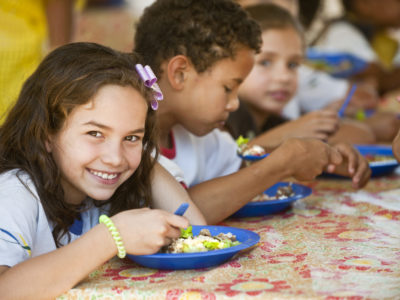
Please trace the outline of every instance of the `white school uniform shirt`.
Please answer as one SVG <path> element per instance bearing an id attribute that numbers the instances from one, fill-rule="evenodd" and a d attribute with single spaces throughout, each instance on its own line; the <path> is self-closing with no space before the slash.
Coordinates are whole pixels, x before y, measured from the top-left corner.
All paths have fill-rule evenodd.
<path id="1" fill-rule="evenodd" d="M 13 170 L 0 174 L 0 266 L 3 265 L 11 267 L 32 257 L 47 253 L 56 249 L 55 242 L 52 235 L 53 224 L 48 219 L 45 213 L 34 185 L 29 176 L 24 172 L 17 173 L 18 170 Z M 102 209 L 92 206 L 89 209 L 81 213 L 81 222 L 76 221 L 70 228 L 71 237 L 71 241 L 75 240 L 82 234 L 88 231 L 98 223 L 98 219 L 101 213 L 106 213 Z M 66 235 L 61 240 L 61 245 L 65 245 L 69 242 Z"/>
<path id="2" fill-rule="evenodd" d="M 343 98 L 346 96 L 349 86 L 349 82 L 344 79 L 335 78 L 324 72 L 318 71 L 303 65 L 299 69 L 298 76 L 299 80 L 297 92 L 294 98 L 290 100 L 283 110 L 283 116 L 291 120 L 299 118 L 302 114 L 321 109 L 333 102 Z"/>
<path id="3" fill-rule="evenodd" d="M 237 154 L 237 146 L 235 141 L 229 133 L 216 129 L 204 136 L 195 136 L 179 125 L 172 129 L 173 139 L 173 143 L 175 146 L 175 156 L 170 158 L 170 162 L 166 163 L 164 159 L 159 161 L 175 178 L 179 172 L 183 177 L 185 184 L 190 187 L 205 181 L 230 174 L 238 171 L 241 165 L 242 161 Z"/>

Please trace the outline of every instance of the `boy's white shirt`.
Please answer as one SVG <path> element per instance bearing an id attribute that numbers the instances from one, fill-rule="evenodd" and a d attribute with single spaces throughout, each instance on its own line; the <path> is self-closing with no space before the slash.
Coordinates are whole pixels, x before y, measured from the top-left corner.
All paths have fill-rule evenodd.
<path id="1" fill-rule="evenodd" d="M 216 129 L 204 136 L 199 137 L 192 134 L 178 124 L 172 129 L 175 143 L 176 156 L 170 162 L 165 157 L 158 161 L 174 176 L 177 177 L 177 174 L 183 175 L 184 183 L 189 187 L 193 186 L 202 182 L 219 177 L 231 174 L 239 170 L 241 165 L 242 161 L 238 156 L 236 143 L 229 133 Z"/>
<path id="2" fill-rule="evenodd" d="M 29 176 L 25 172 L 17 177 L 17 170 L 12 170 L 0 175 L 0 265 L 5 265 L 11 267 L 29 258 L 50 252 L 56 249 L 55 242 L 52 235 L 53 226 L 46 216 L 35 187 Z M 104 211 L 99 208 L 92 206 L 91 208 L 81 213 L 82 225 L 82 234 L 88 231 L 98 223 L 98 218 Z M 67 235 L 61 239 L 61 244 L 64 245 L 68 243 Z M 70 233 L 72 242 L 80 236 Z M 31 250 L 24 249 L 27 245 Z"/>
<path id="3" fill-rule="evenodd" d="M 296 119 L 302 115 L 302 114 L 321 109 L 333 102 L 345 97 L 349 86 L 348 80 L 335 78 L 324 72 L 314 70 L 307 66 L 301 65 L 298 74 L 299 82 L 297 92 L 294 98 L 290 100 L 283 110 L 283 116 L 289 119 Z"/>

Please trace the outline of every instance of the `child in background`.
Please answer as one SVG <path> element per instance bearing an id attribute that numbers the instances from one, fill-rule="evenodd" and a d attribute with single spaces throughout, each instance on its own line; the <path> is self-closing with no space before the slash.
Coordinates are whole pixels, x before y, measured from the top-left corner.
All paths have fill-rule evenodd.
<path id="1" fill-rule="evenodd" d="M 388 0 L 383 3 L 375 0 L 341 0 L 346 14 L 341 18 L 328 21 L 325 27 L 311 45 L 321 49 L 332 51 L 348 52 L 359 57 L 367 62 L 367 67 L 353 78 L 359 86 L 364 85 L 375 86 L 381 95 L 400 88 L 400 52 L 399 41 L 391 35 L 391 30 L 400 27 L 400 2 L 396 0 Z M 390 143 L 400 128 L 400 120 L 395 112 L 381 112 L 377 110 L 371 116 L 366 118 L 361 113 L 362 121 L 372 129 L 379 143 Z M 360 112 L 360 108 L 351 112 L 350 108 L 345 112 L 354 117 L 354 112 Z"/>
<path id="2" fill-rule="evenodd" d="M 231 114 L 226 125 L 234 137 L 244 136 L 255 139 L 251 142 L 272 150 L 289 137 L 303 137 L 316 138 L 333 142 L 344 141 L 351 143 L 365 144 L 374 142 L 374 136 L 371 130 L 365 124 L 353 121 L 344 121 L 339 119 L 336 110 L 328 109 L 316 111 L 304 115 L 293 121 L 285 122 L 289 120 L 282 117 L 282 110 L 296 92 L 298 84 L 298 70 L 303 61 L 305 44 L 301 25 L 287 10 L 272 4 L 260 4 L 246 7 L 250 15 L 261 27 L 263 44 L 261 48 L 261 52 L 256 55 L 256 63 L 249 75 L 240 87 L 238 95 L 241 102 L 239 109 Z"/>
<path id="3" fill-rule="evenodd" d="M 302 114 L 331 106 L 334 108 L 340 107 L 351 88 L 351 81 L 341 78 L 335 78 L 324 72 L 313 69 L 303 64 L 298 69 L 298 74 L 299 80 L 297 92 L 294 98 L 291 99 L 282 111 L 282 115 L 291 120 L 299 118 Z M 315 1 L 298 2 L 297 0 L 238 0 L 238 3 L 245 7 L 257 4 L 275 4 L 289 11 L 294 18 L 301 20 L 303 25 L 306 26 L 312 21 L 307 18 L 315 16 L 315 8 L 310 12 L 309 6 L 315 5 Z M 357 88 L 353 95 L 352 100 L 349 104 L 346 110 L 346 115 L 353 115 L 360 110 L 371 109 L 375 109 L 379 99 L 375 88 L 370 85 L 358 83 Z M 325 92 L 329 89 L 329 93 Z"/>
<path id="4" fill-rule="evenodd" d="M 338 19 L 330 21 L 312 44 L 324 49 L 334 51 L 342 51 L 350 53 L 359 57 L 368 63 L 368 67 L 356 77 L 373 82 L 378 86 L 380 92 L 386 92 L 390 90 L 400 88 L 400 55 L 399 44 L 397 40 L 391 36 L 390 29 L 400 28 L 400 2 L 397 0 L 388 0 L 384 1 L 384 6 L 380 1 L 372 0 L 341 0 L 345 11 L 345 15 Z"/>
<path id="5" fill-rule="evenodd" d="M 53 298 L 71 288 L 97 267 L 117 254 L 122 258 L 126 252 L 132 254 L 151 254 L 180 235 L 180 229 L 190 225 L 187 219 L 159 209 L 151 210 L 145 207 L 159 208 L 174 211 L 183 201 L 189 201 L 187 194 L 177 181 L 158 164 L 153 171 L 154 159 L 151 154 L 156 148 L 155 113 L 148 107 L 153 95 L 152 90 L 146 87 L 135 70 L 135 65 L 142 62 L 136 55 L 117 52 L 106 47 L 90 43 L 73 43 L 60 47 L 49 54 L 25 83 L 17 102 L 0 129 L 0 293 L 2 299 Z M 204 224 L 204 218 L 191 202 L 192 211 L 187 214 L 191 222 Z"/>
<path id="6" fill-rule="evenodd" d="M 253 67 L 255 53 L 259 51 L 261 43 L 261 33 L 258 24 L 250 18 L 240 5 L 230 0 L 190 1 L 160 0 L 147 7 L 137 25 L 134 43 L 136 51 L 143 55 L 146 63 L 151 66 L 159 78 L 159 84 L 165 99 L 161 102 L 157 113 L 160 126 L 160 145 L 163 154 L 175 162 L 177 167 L 182 169 L 190 196 L 203 213 L 209 223 L 216 223 L 226 218 L 263 191 L 277 182 L 292 176 L 299 180 L 311 180 L 325 169 L 352 176 L 355 187 L 361 187 L 369 180 L 370 171 L 367 162 L 352 148 L 345 145 L 339 145 L 334 148 L 318 140 L 310 139 L 290 139 L 286 141 L 266 158 L 240 170 L 242 163 L 236 152 L 237 148 L 234 139 L 226 132 L 221 131 L 230 113 L 238 108 L 237 94 L 239 86 Z"/>

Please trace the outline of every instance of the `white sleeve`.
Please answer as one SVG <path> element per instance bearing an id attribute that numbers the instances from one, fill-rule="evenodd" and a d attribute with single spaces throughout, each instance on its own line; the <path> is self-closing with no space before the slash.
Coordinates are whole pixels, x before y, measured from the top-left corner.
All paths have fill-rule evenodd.
<path id="1" fill-rule="evenodd" d="M 294 120 L 300 117 L 301 116 L 301 112 L 299 100 L 296 96 L 290 100 L 284 107 L 282 112 L 282 116 L 290 120 Z"/>
<path id="2" fill-rule="evenodd" d="M 299 69 L 299 82 L 298 91 L 296 96 L 298 99 L 301 113 L 305 113 L 323 108 L 332 102 L 341 99 L 345 97 L 350 84 L 347 80 L 335 78 L 324 72 L 313 70 L 312 68 L 305 66 L 301 66 Z"/>
<path id="3" fill-rule="evenodd" d="M 171 160 L 160 154 L 158 157 L 158 163 L 159 163 L 175 178 L 178 182 L 183 183 L 186 185 L 187 185 L 184 178 L 184 173 L 180 167 L 174 162 Z"/>
<path id="4" fill-rule="evenodd" d="M 173 160 L 183 172 L 185 181 L 188 187 L 190 187 L 208 180 L 233 173 L 240 168 L 242 161 L 236 152 L 237 147 L 236 143 L 229 133 L 220 131 L 219 129 L 215 129 L 211 132 L 203 136 L 195 136 L 179 125 L 174 127 L 174 135 L 176 150 L 176 156 Z"/>
<path id="5" fill-rule="evenodd" d="M 242 163 L 242 159 L 238 156 L 237 151 L 237 145 L 234 139 L 229 133 L 222 131 L 218 129 L 214 129 L 207 137 L 207 141 L 204 147 L 205 158 L 206 164 L 206 171 L 207 175 L 204 179 L 206 180 L 223 176 L 228 175 L 235 172 L 239 170 Z"/>
<path id="6" fill-rule="evenodd" d="M 361 34 L 357 28 L 345 21 L 340 21 L 342 22 L 337 22 L 331 25 L 317 43 L 316 47 L 322 49 L 333 51 L 337 51 L 346 52 L 354 55 L 368 62 L 373 62 L 378 60 L 376 55 L 366 38 Z"/>
<path id="7" fill-rule="evenodd" d="M 32 193 L 20 182 L 16 176 L 8 172 L 1 175 L 0 180 L 0 265 L 13 266 L 31 257 L 35 237 L 37 229 L 38 207 L 38 201 Z"/>

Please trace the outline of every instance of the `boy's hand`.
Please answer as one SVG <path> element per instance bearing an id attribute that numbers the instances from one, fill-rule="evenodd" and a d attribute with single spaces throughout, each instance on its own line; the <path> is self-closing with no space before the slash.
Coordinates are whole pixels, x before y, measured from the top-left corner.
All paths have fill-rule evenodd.
<path id="1" fill-rule="evenodd" d="M 339 175 L 351 177 L 352 179 L 354 189 L 355 188 L 360 188 L 366 185 L 369 180 L 371 176 L 371 170 L 368 162 L 366 158 L 359 153 L 359 151 L 349 144 L 345 143 L 339 143 L 332 146 L 343 156 L 343 161 L 341 165 L 334 168 L 331 172 Z"/>
<path id="2" fill-rule="evenodd" d="M 322 141 L 315 139 L 289 139 L 274 151 L 271 153 L 269 158 L 275 157 L 282 161 L 282 165 L 288 170 L 288 176 L 292 176 L 301 181 L 308 181 L 313 179 L 325 170 L 329 172 L 334 170 L 336 166 L 340 165 L 342 163 L 343 159 L 340 153 L 335 149 Z"/>

